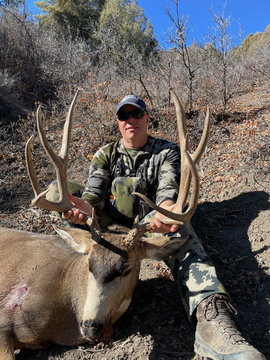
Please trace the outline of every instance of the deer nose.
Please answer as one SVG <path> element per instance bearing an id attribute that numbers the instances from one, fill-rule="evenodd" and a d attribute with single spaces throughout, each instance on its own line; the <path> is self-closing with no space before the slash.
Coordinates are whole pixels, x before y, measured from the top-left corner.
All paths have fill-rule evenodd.
<path id="1" fill-rule="evenodd" d="M 104 328 L 104 325 L 91 320 L 86 320 L 82 322 L 82 327 L 84 334 L 88 337 L 92 339 L 99 337 L 102 333 Z"/>

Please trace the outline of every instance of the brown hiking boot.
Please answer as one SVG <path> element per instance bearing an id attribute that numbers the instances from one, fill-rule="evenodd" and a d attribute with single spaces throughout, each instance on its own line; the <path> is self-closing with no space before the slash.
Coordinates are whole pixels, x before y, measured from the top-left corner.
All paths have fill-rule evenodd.
<path id="1" fill-rule="evenodd" d="M 264 356 L 246 341 L 237 329 L 232 317 L 231 313 L 236 311 L 229 302 L 228 297 L 220 294 L 215 294 L 202 301 L 197 308 L 197 320 L 198 320 L 195 337 L 195 343 L 194 347 L 196 354 L 201 356 L 202 359 L 225 360 L 267 360 Z"/>

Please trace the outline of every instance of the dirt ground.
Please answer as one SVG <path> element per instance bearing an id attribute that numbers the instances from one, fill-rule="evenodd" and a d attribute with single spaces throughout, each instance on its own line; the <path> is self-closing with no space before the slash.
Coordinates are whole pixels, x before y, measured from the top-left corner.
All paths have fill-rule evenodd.
<path id="1" fill-rule="evenodd" d="M 237 310 L 236 323 L 248 341 L 270 359 L 270 204 L 270 102 L 269 93 L 263 91 L 240 95 L 232 102 L 230 113 L 230 118 L 222 122 L 212 121 L 211 137 L 207 152 L 199 165 L 201 180 L 201 193 L 198 207 L 192 222 L 206 249 L 216 266 L 219 277 L 231 295 L 231 302 Z M 114 325 L 114 338 L 108 345 L 95 347 L 88 345 L 71 348 L 59 346 L 52 346 L 43 350 L 21 350 L 16 357 L 17 360 L 90 359 L 128 359 L 171 360 L 178 359 L 193 360 L 197 359 L 193 349 L 195 325 L 188 322 L 175 284 L 165 264 L 151 260 L 143 260 L 139 282 L 128 310 Z M 56 220 L 44 211 L 30 208 L 29 203 L 33 196 L 27 176 L 23 156 L 22 143 L 11 143 L 8 152 L 6 145 L 0 154 L 0 226 L 4 226 L 33 231 L 53 232 L 52 225 Z M 44 180 L 51 181 L 53 175 L 47 171 L 44 175 Z M 43 158 L 39 162 L 40 169 L 44 166 Z M 74 177 L 78 176 L 78 163 L 76 169 Z"/>

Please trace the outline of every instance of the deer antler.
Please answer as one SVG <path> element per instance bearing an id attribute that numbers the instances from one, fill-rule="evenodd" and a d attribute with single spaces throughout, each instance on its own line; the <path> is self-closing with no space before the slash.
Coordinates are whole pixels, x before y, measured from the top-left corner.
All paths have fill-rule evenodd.
<path id="1" fill-rule="evenodd" d="M 151 225 L 150 223 L 140 224 L 139 221 L 139 217 L 138 215 L 135 219 L 134 223 L 134 227 L 130 230 L 128 234 L 125 238 L 123 244 L 127 247 L 129 248 L 133 246 L 143 235 L 144 234 L 151 229 Z"/>
<path id="2" fill-rule="evenodd" d="M 27 142 L 25 148 L 26 161 L 28 174 L 36 197 L 32 201 L 31 206 L 38 206 L 46 210 L 55 211 L 62 213 L 74 208 L 74 207 L 69 198 L 67 182 L 67 171 L 68 155 L 71 136 L 71 130 L 74 106 L 80 90 L 77 90 L 69 109 L 63 131 L 62 146 L 59 155 L 56 155 L 50 146 L 47 139 L 42 125 L 41 116 L 41 108 L 39 105 L 37 112 L 37 126 L 41 142 L 47 154 L 52 161 L 56 170 L 59 195 L 59 201 L 53 202 L 46 199 L 45 196 L 49 189 L 42 192 L 39 183 L 34 167 L 31 152 L 31 148 L 33 137 L 32 135 Z M 94 209 L 91 217 L 84 213 L 86 223 L 89 227 L 95 240 L 98 242 L 100 238 L 100 229 L 95 217 Z"/>
<path id="3" fill-rule="evenodd" d="M 31 152 L 31 147 L 33 136 L 27 141 L 25 148 L 26 163 L 28 172 L 35 195 L 35 199 L 32 200 L 32 206 L 38 206 L 47 210 L 62 212 L 72 209 L 73 206 L 69 199 L 67 184 L 67 167 L 69 146 L 70 142 L 73 111 L 76 100 L 80 91 L 77 90 L 70 107 L 66 120 L 63 133 L 62 146 L 59 155 L 55 154 L 49 144 L 44 131 L 41 120 L 41 106 L 38 107 L 37 114 L 37 124 L 38 130 L 42 144 L 47 154 L 53 163 L 56 171 L 60 198 L 58 202 L 48 201 L 44 196 L 50 190 L 48 189 L 42 192 L 39 183 L 34 167 Z"/>
<path id="4" fill-rule="evenodd" d="M 207 111 L 203 133 L 201 140 L 195 152 L 191 154 L 190 151 L 190 146 L 187 131 L 187 126 L 184 112 L 182 107 L 174 91 L 171 89 L 171 94 L 175 105 L 176 111 L 178 129 L 180 146 L 181 154 L 181 180 L 178 199 L 177 200 L 175 211 L 182 213 L 184 209 L 188 195 L 190 187 L 191 179 L 191 173 L 189 165 L 184 155 L 184 152 L 188 151 L 192 161 L 195 165 L 197 164 L 204 152 L 208 142 L 210 130 L 210 110 L 207 106 Z M 197 201 L 195 207 L 195 208 L 190 218 L 191 218 L 197 206 Z"/>
<path id="5" fill-rule="evenodd" d="M 208 142 L 210 127 L 210 110 L 208 106 L 203 133 L 201 140 L 196 150 L 192 155 L 190 152 L 190 146 L 187 131 L 187 125 L 183 109 L 174 91 L 170 89 L 176 110 L 179 138 L 181 153 L 181 179 L 178 197 L 175 205 L 174 212 L 166 210 L 154 203 L 145 196 L 139 193 L 133 193 L 139 196 L 145 201 L 154 209 L 167 217 L 162 219 L 162 222 L 166 224 L 185 224 L 190 220 L 196 210 L 199 194 L 199 177 L 196 165 L 204 152 Z M 192 190 L 189 205 L 185 212 L 184 209 L 190 189 L 191 181 L 192 183 Z"/>

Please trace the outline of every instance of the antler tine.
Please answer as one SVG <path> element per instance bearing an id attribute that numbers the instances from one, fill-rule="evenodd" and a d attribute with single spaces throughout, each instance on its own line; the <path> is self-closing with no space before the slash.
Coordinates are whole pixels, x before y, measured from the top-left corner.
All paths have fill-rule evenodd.
<path id="1" fill-rule="evenodd" d="M 30 150 L 32 139 L 30 138 L 26 145 L 25 152 L 26 150 L 26 159 L 28 172 L 36 197 L 32 201 L 32 206 L 37 206 L 52 211 L 64 212 L 72 208 L 73 206 L 69 199 L 67 185 L 67 166 L 69 145 L 70 143 L 72 119 L 74 106 L 78 95 L 80 91 L 77 90 L 70 107 L 66 120 L 63 133 L 62 146 L 60 153 L 56 155 L 49 144 L 44 131 L 41 120 L 41 108 L 39 105 L 37 112 L 37 126 L 41 142 L 47 154 L 52 161 L 56 170 L 58 187 L 59 189 L 59 202 L 51 202 L 44 198 L 45 195 L 49 190 L 42 192 L 41 191 L 37 177 L 34 168 L 31 156 L 31 150 Z"/>
<path id="2" fill-rule="evenodd" d="M 190 148 L 187 131 L 187 124 L 184 111 L 182 106 L 177 96 L 174 91 L 175 90 L 170 89 L 170 92 L 172 96 L 174 103 L 176 111 L 177 121 L 178 130 L 180 146 L 181 151 L 187 150 L 190 154 Z"/>
<path id="3" fill-rule="evenodd" d="M 188 136 L 187 134 L 186 137 L 185 142 L 183 142 L 181 150 L 181 175 L 180 186 L 178 196 L 176 203 L 175 211 L 179 213 L 182 213 L 184 209 L 188 195 L 190 187 L 191 181 L 191 174 L 189 166 L 190 163 L 184 155 L 187 152 Z M 188 153 L 193 164 L 195 165 L 194 161 L 192 161 L 192 157 L 191 157 L 190 153 Z"/>
<path id="4" fill-rule="evenodd" d="M 34 167 L 32 159 L 31 152 L 33 138 L 34 136 L 32 135 L 28 140 L 25 147 L 25 155 L 27 167 L 28 174 L 31 181 L 32 187 L 34 191 L 35 196 L 37 196 L 41 193 L 41 189 L 39 183 Z"/>
<path id="5" fill-rule="evenodd" d="M 131 248 L 134 244 L 136 244 L 139 239 L 148 231 L 151 229 L 151 225 L 150 223 L 140 224 L 139 221 L 139 217 L 138 215 L 135 219 L 134 223 L 134 227 L 128 234 L 125 238 L 124 240 L 124 244 L 127 248 Z"/>
<path id="6" fill-rule="evenodd" d="M 209 106 L 207 106 L 207 110 L 202 137 L 198 146 L 194 153 L 191 155 L 193 160 L 195 163 L 196 165 L 198 161 L 199 161 L 205 150 L 206 149 L 209 138 L 210 132 L 210 120 L 211 112 Z"/>
<path id="7" fill-rule="evenodd" d="M 66 121 L 64 126 L 63 135 L 62 146 L 59 156 L 65 159 L 65 160 L 67 164 L 67 159 L 68 155 L 70 142 L 71 138 L 71 134 L 72 122 L 74 107 L 75 104 L 78 96 L 81 90 L 79 90 L 81 89 L 77 90 L 70 106 Z"/>
<path id="8" fill-rule="evenodd" d="M 183 152 L 188 151 L 190 155 L 190 147 L 189 140 L 187 132 L 187 124 L 185 114 L 183 109 L 177 96 L 174 91 L 170 89 L 171 94 L 173 99 L 176 111 L 177 123 L 179 138 L 180 147 L 181 155 L 181 179 L 179 192 L 176 204 L 175 212 L 182 213 L 184 209 L 190 188 L 191 180 L 189 167 L 189 163 L 186 161 L 186 157 L 185 157 Z"/>

